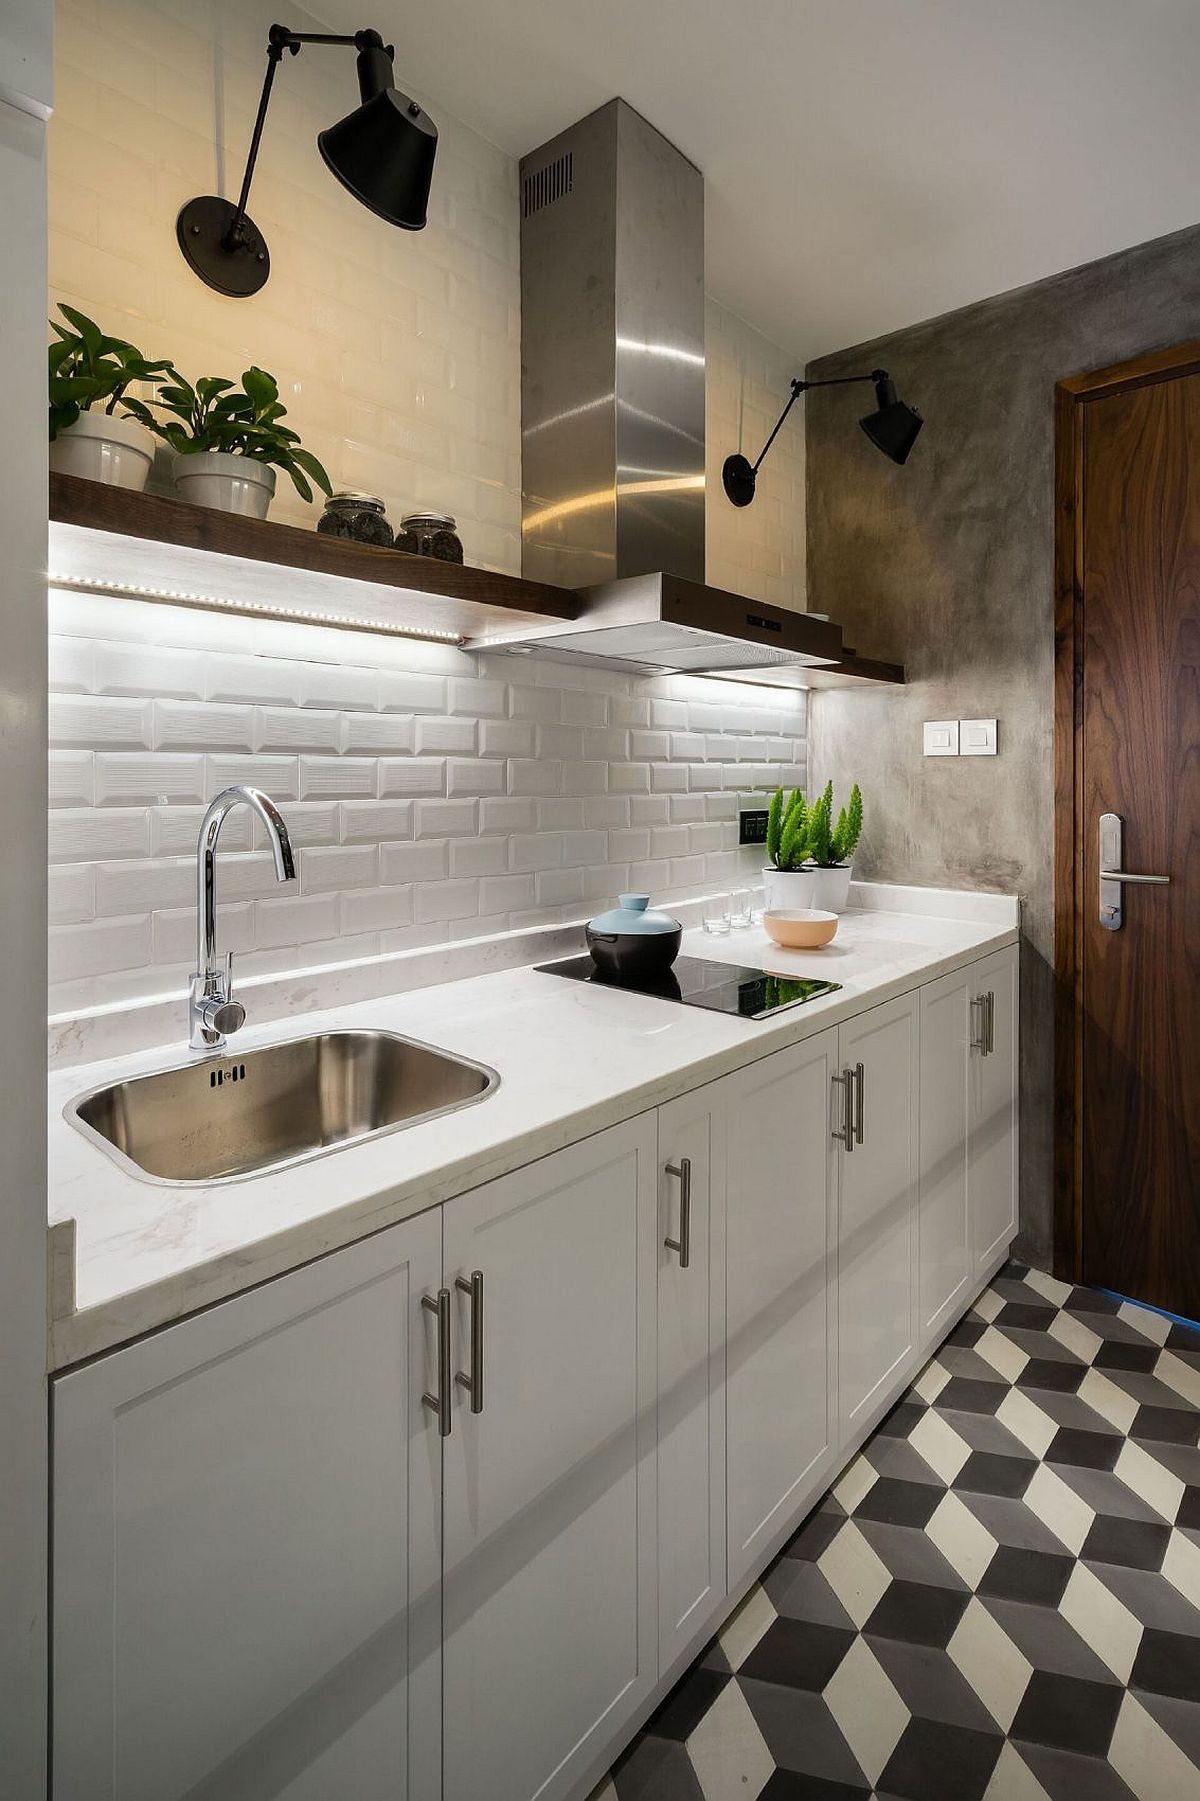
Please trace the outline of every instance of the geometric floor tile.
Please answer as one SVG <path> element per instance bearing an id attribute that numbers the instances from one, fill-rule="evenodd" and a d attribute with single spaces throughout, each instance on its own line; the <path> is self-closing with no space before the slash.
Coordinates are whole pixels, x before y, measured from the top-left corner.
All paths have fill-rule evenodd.
<path id="1" fill-rule="evenodd" d="M 1011 1262 L 983 1294 L 609 1772 L 591 1801 L 1200 1801 L 1200 1331 L 1100 1291 L 1070 1286 Z"/>

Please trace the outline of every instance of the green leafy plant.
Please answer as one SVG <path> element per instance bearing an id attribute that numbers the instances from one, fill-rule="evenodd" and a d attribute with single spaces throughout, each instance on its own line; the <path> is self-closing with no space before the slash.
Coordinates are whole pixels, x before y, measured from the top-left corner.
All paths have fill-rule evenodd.
<path id="1" fill-rule="evenodd" d="M 785 805 L 783 788 L 778 789 L 772 798 L 768 813 L 766 848 L 769 861 L 780 871 L 792 871 L 807 865 L 834 867 L 849 862 L 861 836 L 863 817 L 861 792 L 857 784 L 853 785 L 848 805 L 840 809 L 835 825 L 832 820 L 833 790 L 831 781 L 817 800 L 810 805 L 798 789 L 793 790 Z"/>
<path id="2" fill-rule="evenodd" d="M 180 455 L 214 452 L 237 454 L 284 469 L 304 501 L 313 500 L 311 481 L 327 495 L 331 493 L 330 478 L 321 463 L 301 445 L 299 434 L 280 423 L 286 414 L 274 376 L 253 366 L 242 373 L 240 390 L 230 378 L 202 377 L 193 385 L 172 369 L 173 381 L 160 385 L 152 403 L 128 402 L 132 414 Z M 154 405 L 172 417 L 160 421 L 150 409 Z"/>
<path id="3" fill-rule="evenodd" d="M 67 324 L 49 321 L 55 337 L 48 347 L 49 436 L 51 440 L 77 422 L 82 413 L 99 406 L 110 416 L 124 402 L 124 416 L 140 417 L 137 403 L 126 398 L 128 388 L 136 381 L 149 381 L 174 371 L 170 361 L 150 361 L 130 342 L 104 334 L 95 322 L 75 308 L 63 303 L 58 308 Z"/>

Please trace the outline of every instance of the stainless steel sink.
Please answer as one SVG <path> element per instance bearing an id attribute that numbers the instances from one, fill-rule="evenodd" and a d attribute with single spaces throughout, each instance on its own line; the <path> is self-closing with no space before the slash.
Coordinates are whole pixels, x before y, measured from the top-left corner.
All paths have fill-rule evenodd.
<path id="1" fill-rule="evenodd" d="M 145 1180 L 184 1186 L 234 1181 L 324 1155 L 345 1145 L 406 1127 L 484 1099 L 500 1083 L 498 1073 L 485 1066 L 386 1032 L 349 1030 L 324 1033 L 174 1067 L 103 1087 L 76 1098 L 65 1110 L 68 1120 L 120 1164 Z"/>

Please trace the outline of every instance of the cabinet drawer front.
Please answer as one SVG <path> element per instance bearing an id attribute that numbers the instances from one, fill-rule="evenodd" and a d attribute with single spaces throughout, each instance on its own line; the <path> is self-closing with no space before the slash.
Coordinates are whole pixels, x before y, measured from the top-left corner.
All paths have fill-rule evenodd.
<path id="1" fill-rule="evenodd" d="M 446 1801 L 523 1801 L 566 1794 L 600 1741 L 653 1685 L 657 1672 L 653 1558 L 656 1121 L 648 1114 L 445 1204 L 445 1280 L 482 1270 L 485 1284 L 485 1403 L 475 1415 L 460 1385 L 445 1451 L 444 1680 Z M 456 1289 L 455 1367 L 463 1369 L 469 1334 L 469 1300 Z"/>
<path id="2" fill-rule="evenodd" d="M 975 1271 L 969 1221 L 968 1176 L 968 1140 L 972 1051 L 970 1037 L 975 980 L 971 969 L 955 972 L 923 987 L 920 999 L 920 1078 L 919 1331 L 922 1348 L 931 1346 L 967 1298 Z"/>
<path id="3" fill-rule="evenodd" d="M 723 1084 L 718 1082 L 659 1109 L 658 1165 L 657 1462 L 657 1564 L 659 1607 L 659 1666 L 665 1669 L 684 1649 L 725 1593 L 725 1472 L 723 1370 L 723 1249 L 720 1238 L 724 1215 L 720 1206 L 725 1170 Z M 687 1238 L 680 1240 L 685 1177 L 687 1186 Z"/>
<path id="4" fill-rule="evenodd" d="M 976 1273 L 981 1276 L 1002 1253 L 1018 1229 L 1018 1147 L 1017 1108 L 1019 965 L 1017 946 L 1008 947 L 970 967 L 974 993 L 989 993 L 994 997 L 990 1011 L 990 1047 L 987 1055 L 971 1055 L 970 1193 Z"/>
<path id="5" fill-rule="evenodd" d="M 848 1071 L 864 1067 L 860 1085 L 863 1138 L 851 1151 L 841 1151 L 838 1251 L 839 1373 L 843 1437 L 849 1440 L 896 1385 L 915 1358 L 917 1333 L 917 1231 L 918 1027 L 917 998 L 914 993 L 871 1009 L 839 1029 L 839 1062 Z"/>
<path id="6" fill-rule="evenodd" d="M 375 1801 L 426 1800 L 438 1775 L 439 1445 L 418 1398 L 429 1377 L 420 1293 L 438 1282 L 441 1222 L 436 1212 L 399 1226 L 60 1379 L 55 1386 L 54 1793 L 62 1801 L 237 1801 L 314 1801 L 337 1792 Z"/>
<path id="7" fill-rule="evenodd" d="M 833 1029 L 766 1059 L 724 1082 L 728 1123 L 726 1231 L 727 1282 L 726 1359 L 728 1578 L 733 1587 L 800 1505 L 831 1459 L 836 1435 L 833 1342 L 834 1147 L 829 1136 L 829 1093 L 838 1045 Z"/>

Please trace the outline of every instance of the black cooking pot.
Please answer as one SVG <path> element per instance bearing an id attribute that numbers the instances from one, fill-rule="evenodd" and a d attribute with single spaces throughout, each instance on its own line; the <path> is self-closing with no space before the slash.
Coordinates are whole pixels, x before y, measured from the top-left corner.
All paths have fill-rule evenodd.
<path id="1" fill-rule="evenodd" d="M 619 895 L 619 907 L 598 916 L 586 926 L 586 938 L 589 950 L 598 969 L 614 980 L 646 980 L 669 970 L 679 952 L 682 935 L 681 923 L 660 911 L 648 911 L 649 895 Z"/>

